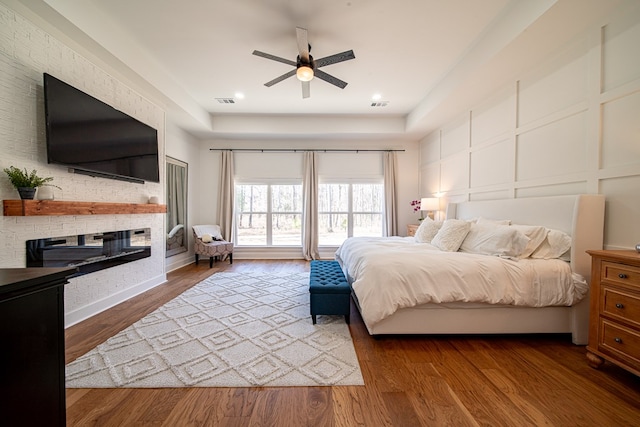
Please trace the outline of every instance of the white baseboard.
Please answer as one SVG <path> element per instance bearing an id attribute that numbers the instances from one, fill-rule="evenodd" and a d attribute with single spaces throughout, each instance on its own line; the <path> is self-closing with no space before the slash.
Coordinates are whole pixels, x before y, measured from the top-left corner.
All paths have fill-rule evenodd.
<path id="1" fill-rule="evenodd" d="M 304 259 L 301 248 L 297 247 L 234 247 L 233 260 L 252 259 L 284 259 L 288 260 L 295 259 Z M 319 252 L 321 259 L 334 259 L 337 247 L 320 247 Z"/>
<path id="2" fill-rule="evenodd" d="M 165 259 L 165 271 L 169 272 L 173 271 L 190 264 L 194 262 L 194 258 L 193 254 L 189 254 L 187 251 L 178 255 L 173 256 Z"/>
<path id="3" fill-rule="evenodd" d="M 94 302 L 85 306 L 69 312 L 65 312 L 65 328 L 74 325 L 116 305 L 121 303 L 131 298 L 166 282 L 166 273 L 156 277 L 103 299 Z"/>

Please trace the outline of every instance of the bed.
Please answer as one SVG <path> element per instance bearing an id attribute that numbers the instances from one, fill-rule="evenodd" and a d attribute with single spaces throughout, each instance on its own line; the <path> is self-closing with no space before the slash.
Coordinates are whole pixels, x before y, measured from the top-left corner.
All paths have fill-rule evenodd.
<path id="1" fill-rule="evenodd" d="M 539 226 L 556 231 L 567 239 L 570 249 L 561 259 L 544 260 L 538 259 L 471 254 L 454 251 L 446 255 L 456 257 L 457 264 L 450 260 L 430 261 L 424 254 L 435 248 L 417 245 L 413 237 L 364 238 L 348 238 L 336 252 L 336 257 L 353 289 L 352 295 L 370 335 L 397 334 L 498 334 L 521 333 L 571 333 L 574 344 L 586 344 L 588 340 L 588 320 L 589 312 L 588 283 L 590 279 L 591 261 L 585 250 L 602 248 L 604 221 L 604 195 L 569 195 L 544 197 L 451 203 L 447 207 L 445 220 L 507 220 L 512 225 Z M 430 283 L 416 271 L 417 266 L 440 264 L 457 271 L 479 262 L 475 270 L 499 261 L 516 268 L 516 273 L 509 272 L 492 276 L 490 296 L 456 298 L 458 279 L 437 277 Z M 550 272 L 535 274 L 536 280 L 545 282 L 556 270 L 558 276 L 563 275 L 570 288 L 562 297 L 539 295 L 535 304 L 521 301 L 522 288 L 520 270 L 536 270 L 543 265 L 550 266 Z M 370 302 L 372 295 L 380 295 L 382 300 L 395 293 L 397 288 L 408 288 L 409 294 L 391 302 L 391 308 Z M 441 300 L 422 289 L 441 286 L 448 290 L 448 295 Z M 466 281 L 476 280 L 471 269 L 461 274 Z M 487 283 L 479 283 L 478 288 L 488 289 Z M 496 295 L 496 289 L 503 290 L 507 295 Z M 391 259 L 390 254 L 397 251 L 401 255 Z M 486 280 L 478 276 L 478 281 Z"/>

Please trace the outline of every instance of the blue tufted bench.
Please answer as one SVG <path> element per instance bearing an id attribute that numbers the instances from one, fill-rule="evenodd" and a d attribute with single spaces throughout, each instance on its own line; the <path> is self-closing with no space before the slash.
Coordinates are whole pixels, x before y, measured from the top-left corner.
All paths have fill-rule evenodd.
<path id="1" fill-rule="evenodd" d="M 310 283 L 309 287 L 310 295 L 310 310 L 313 324 L 316 324 L 316 315 L 344 315 L 347 324 L 350 320 L 350 296 L 351 288 L 344 276 L 341 267 L 337 261 L 328 261 L 312 260 L 310 267 Z"/>

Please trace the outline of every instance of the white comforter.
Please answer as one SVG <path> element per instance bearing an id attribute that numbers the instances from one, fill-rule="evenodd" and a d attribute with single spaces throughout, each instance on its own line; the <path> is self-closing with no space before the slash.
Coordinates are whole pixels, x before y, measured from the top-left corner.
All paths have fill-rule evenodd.
<path id="1" fill-rule="evenodd" d="M 537 307 L 548 306 L 570 306 L 581 300 L 588 293 L 588 284 L 581 276 L 572 272 L 568 263 L 557 259 L 551 260 L 531 259 L 513 260 L 484 255 L 456 252 L 442 252 L 430 244 L 418 243 L 411 237 L 357 237 L 347 239 L 337 251 L 336 258 L 341 263 L 357 297 L 365 323 L 371 326 L 391 315 L 399 309 L 429 303 L 469 302 Z"/>

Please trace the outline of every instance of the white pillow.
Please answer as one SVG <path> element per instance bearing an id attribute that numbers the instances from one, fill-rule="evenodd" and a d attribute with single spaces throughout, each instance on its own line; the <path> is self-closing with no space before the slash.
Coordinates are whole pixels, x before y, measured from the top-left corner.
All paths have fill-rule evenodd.
<path id="1" fill-rule="evenodd" d="M 531 255 L 531 258 L 546 259 L 561 258 L 571 247 L 571 237 L 562 231 L 552 229 L 548 229 L 548 233 L 545 240 L 540 245 Z"/>
<path id="2" fill-rule="evenodd" d="M 442 226 L 443 221 L 435 221 L 427 217 L 421 223 L 416 232 L 414 236 L 415 241 L 421 243 L 430 243 L 433 239 Z"/>
<path id="3" fill-rule="evenodd" d="M 457 251 L 464 240 L 469 231 L 471 225 L 472 224 L 464 220 L 454 219 L 446 219 L 444 223 L 431 242 L 431 244 L 443 251 L 453 252 Z"/>
<path id="4" fill-rule="evenodd" d="M 548 231 L 545 227 L 541 226 L 532 226 L 515 224 L 510 226 L 515 228 L 526 236 L 530 239 L 526 247 L 519 257 L 524 258 L 530 257 L 533 252 L 540 246 L 545 239 L 547 235 Z"/>
<path id="5" fill-rule="evenodd" d="M 211 234 L 210 234 L 207 233 L 202 235 L 201 239 L 203 243 L 209 243 L 213 241 L 213 238 Z"/>
<path id="6" fill-rule="evenodd" d="M 517 258 L 525 249 L 530 239 L 518 230 L 507 225 L 499 225 L 489 222 L 472 224 L 468 233 L 461 245 L 460 250 L 463 252 L 475 253 L 487 255 L 513 258 Z"/>

